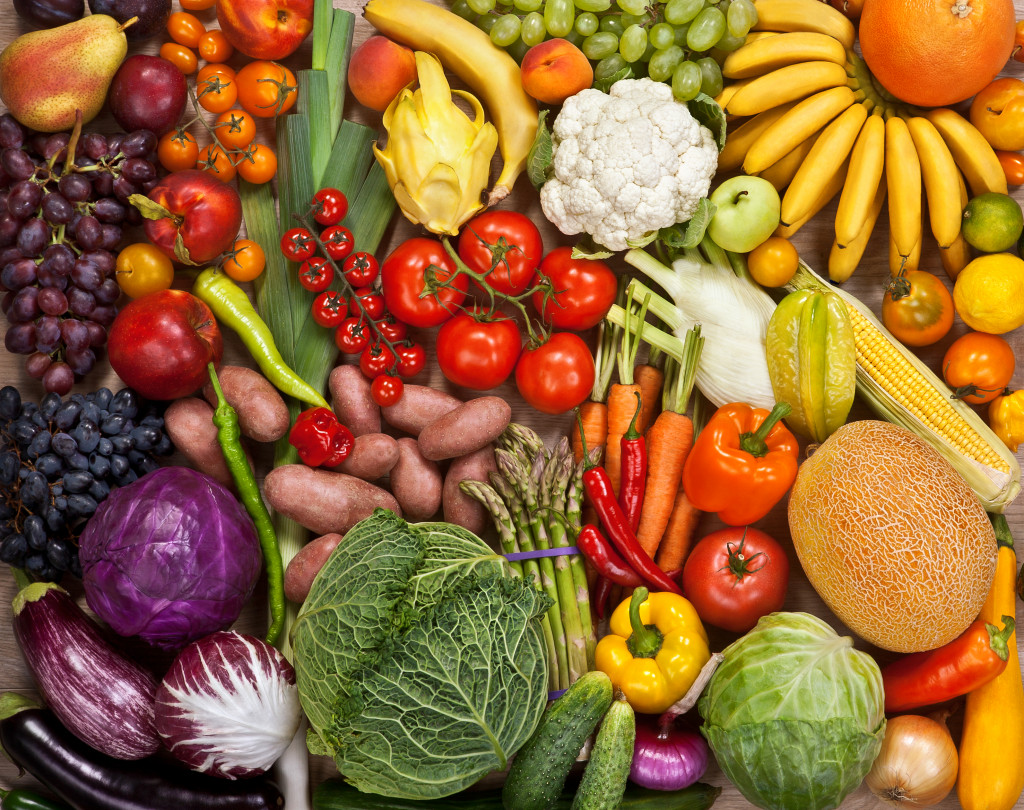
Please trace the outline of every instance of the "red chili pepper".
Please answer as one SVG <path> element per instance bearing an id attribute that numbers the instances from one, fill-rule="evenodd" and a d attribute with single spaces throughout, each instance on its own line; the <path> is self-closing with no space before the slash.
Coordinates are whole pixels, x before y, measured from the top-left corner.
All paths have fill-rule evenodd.
<path id="1" fill-rule="evenodd" d="M 333 467 L 341 463 L 350 453 L 354 443 L 354 437 L 350 430 L 339 422 L 334 413 L 328 408 L 319 407 L 306 410 L 299 415 L 289 433 L 289 441 L 297 450 L 301 460 L 310 467 L 326 466 Z"/>
<path id="2" fill-rule="evenodd" d="M 886 712 L 899 712 L 918 707 L 940 703 L 968 693 L 998 676 L 1007 665 L 1010 649 L 1008 642 L 1014 630 L 1014 618 L 1002 615 L 1003 629 L 979 619 L 973 622 L 963 634 L 951 642 L 936 649 L 907 655 L 882 669 Z"/>
<path id="3" fill-rule="evenodd" d="M 591 601 L 595 609 L 596 615 L 599 620 L 604 618 L 606 611 L 613 584 L 610 580 L 604 577 L 599 577 L 597 581 L 594 595 Z"/>
<path id="4" fill-rule="evenodd" d="M 636 422 L 641 410 L 641 395 L 636 393 L 637 407 L 626 433 L 620 438 L 621 458 L 620 462 L 621 472 L 619 503 L 634 534 L 638 531 L 645 491 L 647 472 L 647 455 L 645 437 L 636 430 Z"/>
<path id="5" fill-rule="evenodd" d="M 627 587 L 638 587 L 646 583 L 616 552 L 594 524 L 586 524 L 581 529 L 575 543 L 580 550 L 593 564 L 599 575 L 612 583 Z"/>

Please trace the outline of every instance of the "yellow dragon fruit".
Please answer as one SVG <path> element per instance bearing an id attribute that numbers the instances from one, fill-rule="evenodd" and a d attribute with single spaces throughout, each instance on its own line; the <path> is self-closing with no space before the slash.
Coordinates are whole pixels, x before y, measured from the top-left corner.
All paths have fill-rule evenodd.
<path id="1" fill-rule="evenodd" d="M 389 136 L 384 149 L 374 146 L 374 153 L 386 176 L 400 209 L 407 218 L 434 233 L 456 235 L 460 226 L 482 208 L 481 195 L 488 183 L 490 164 L 498 143 L 497 131 L 491 123 L 485 121 L 482 105 L 476 97 L 465 91 L 451 90 L 440 62 L 434 55 L 419 50 L 415 55 L 419 88 L 404 88 L 384 112 L 383 124 Z M 453 102 L 452 94 L 462 98 L 473 108 L 474 121 Z"/>

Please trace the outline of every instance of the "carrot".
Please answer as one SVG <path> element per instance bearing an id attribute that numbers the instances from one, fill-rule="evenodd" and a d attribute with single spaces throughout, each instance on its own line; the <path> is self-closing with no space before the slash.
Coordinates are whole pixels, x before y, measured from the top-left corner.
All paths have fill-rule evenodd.
<path id="1" fill-rule="evenodd" d="M 634 370 L 636 357 L 641 341 L 641 336 L 647 309 L 646 299 L 638 313 L 633 313 L 631 291 L 627 296 L 625 308 L 626 315 L 621 344 L 617 357 L 618 371 L 618 382 L 610 387 L 608 398 L 608 432 L 606 440 L 604 466 L 611 480 L 613 492 L 618 495 L 621 476 L 620 462 L 622 437 L 628 429 L 637 411 L 637 396 L 641 396 L 639 407 L 643 408 L 642 387 L 634 381 Z M 631 316 L 639 319 L 634 333 L 629 323 Z"/>
<path id="2" fill-rule="evenodd" d="M 608 431 L 606 402 L 615 366 L 615 348 L 621 338 L 622 329 L 605 320 L 599 324 L 597 343 L 594 357 L 595 371 L 595 379 L 590 398 L 580 406 L 580 420 L 574 420 L 571 435 L 571 442 L 574 458 L 577 464 L 583 460 L 583 437 L 585 437 L 588 450 L 599 448 L 604 450 Z M 624 300 L 624 284 L 620 281 L 620 294 Z M 580 434 L 580 421 L 583 425 L 584 436 Z"/>
<path id="3" fill-rule="evenodd" d="M 641 409 L 637 422 L 638 432 L 645 433 L 652 423 L 660 401 L 664 375 L 663 371 L 658 367 L 649 363 L 637 366 L 634 373 L 634 379 L 640 387 L 641 399 Z"/>
<path id="4" fill-rule="evenodd" d="M 679 486 L 675 501 L 667 527 L 658 547 L 656 561 L 658 566 L 665 571 L 681 569 L 690 549 L 702 512 L 694 507 L 685 494 L 683 489 Z"/>
<path id="5" fill-rule="evenodd" d="M 587 400 L 579 406 L 580 416 L 580 422 L 574 422 L 572 429 L 571 442 L 574 458 L 577 464 L 583 460 L 583 438 L 585 437 L 586 447 L 591 448 L 605 446 L 608 429 L 607 418 L 607 403 L 591 400 Z M 583 431 L 581 436 L 580 423 Z"/>

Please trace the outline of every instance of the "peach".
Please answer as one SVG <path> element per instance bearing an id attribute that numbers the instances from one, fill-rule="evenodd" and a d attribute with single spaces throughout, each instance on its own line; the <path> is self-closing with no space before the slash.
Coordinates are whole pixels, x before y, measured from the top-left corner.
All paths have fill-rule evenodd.
<path id="1" fill-rule="evenodd" d="M 415 56 L 412 50 L 384 36 L 374 35 L 363 42 L 352 54 L 347 75 L 349 89 L 361 104 L 382 113 L 403 88 L 416 80 Z"/>
<path id="2" fill-rule="evenodd" d="M 525 55 L 521 64 L 521 79 L 523 88 L 528 95 L 540 102 L 558 106 L 571 96 L 592 86 L 594 76 L 591 64 L 582 51 L 568 40 L 555 38 L 540 43 L 530 48 Z"/>

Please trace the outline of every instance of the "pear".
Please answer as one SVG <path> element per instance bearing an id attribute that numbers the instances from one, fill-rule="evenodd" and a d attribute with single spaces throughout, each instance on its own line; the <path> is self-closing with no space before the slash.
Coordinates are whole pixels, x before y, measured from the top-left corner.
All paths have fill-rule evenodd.
<path id="1" fill-rule="evenodd" d="M 77 109 L 81 111 L 83 123 L 90 121 L 102 110 L 111 80 L 127 54 L 127 40 L 123 29 L 132 22 L 120 23 L 110 15 L 94 14 L 58 27 L 26 33 L 16 38 L 0 54 L 0 99 L 15 118 L 25 126 L 40 132 L 56 132 L 70 129 L 74 126 Z"/>

